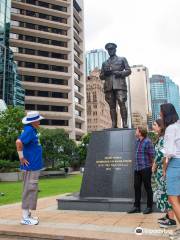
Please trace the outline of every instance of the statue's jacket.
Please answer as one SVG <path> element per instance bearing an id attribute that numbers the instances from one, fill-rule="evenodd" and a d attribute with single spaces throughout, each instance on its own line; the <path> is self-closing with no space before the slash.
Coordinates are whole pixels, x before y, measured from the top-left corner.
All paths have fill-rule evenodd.
<path id="1" fill-rule="evenodd" d="M 112 59 L 110 58 L 102 64 L 102 70 L 101 68 L 100 78 L 103 80 L 105 80 L 104 85 L 104 92 L 107 92 L 113 90 L 122 90 L 127 91 L 126 77 L 130 75 L 131 73 L 131 69 L 125 57 L 122 57 L 114 56 Z M 114 70 L 115 71 L 121 72 L 121 77 L 118 77 L 113 74 Z M 111 69 L 111 74 L 107 75 L 106 73 L 106 69 Z"/>

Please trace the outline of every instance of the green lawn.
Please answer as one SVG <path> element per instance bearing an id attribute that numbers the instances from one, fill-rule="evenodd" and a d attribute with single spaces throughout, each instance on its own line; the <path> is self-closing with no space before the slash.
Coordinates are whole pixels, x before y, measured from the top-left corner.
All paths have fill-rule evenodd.
<path id="1" fill-rule="evenodd" d="M 70 175 L 72 176 L 57 178 L 51 178 L 41 179 L 39 185 L 40 192 L 39 193 L 39 197 L 44 197 L 56 195 L 66 193 L 76 192 L 80 190 L 81 183 L 82 179 L 82 175 Z M 8 204 L 13 203 L 19 202 L 21 201 L 22 183 L 23 182 L 10 182 L 12 183 L 6 182 L 0 182 L 0 192 L 2 192 L 6 195 L 0 197 L 0 205 Z"/>

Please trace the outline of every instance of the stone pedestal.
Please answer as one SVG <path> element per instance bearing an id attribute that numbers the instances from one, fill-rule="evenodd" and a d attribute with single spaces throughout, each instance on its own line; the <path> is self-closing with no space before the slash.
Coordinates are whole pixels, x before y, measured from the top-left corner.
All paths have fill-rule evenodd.
<path id="1" fill-rule="evenodd" d="M 93 132 L 88 148 L 88 151 L 80 194 L 72 195 L 58 199 L 58 208 L 61 209 L 103 211 L 128 211 L 132 207 L 134 200 L 134 189 L 133 184 L 135 149 L 135 129 L 108 129 L 106 130 Z M 142 208 L 145 207 L 145 202 L 142 200 Z"/>

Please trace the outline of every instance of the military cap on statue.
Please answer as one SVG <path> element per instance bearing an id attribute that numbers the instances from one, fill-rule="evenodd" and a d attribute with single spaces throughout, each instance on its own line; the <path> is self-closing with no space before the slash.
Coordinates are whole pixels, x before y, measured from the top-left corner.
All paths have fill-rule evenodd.
<path id="1" fill-rule="evenodd" d="M 105 46 L 106 51 L 107 50 L 111 48 L 117 48 L 117 45 L 114 43 L 107 43 Z"/>

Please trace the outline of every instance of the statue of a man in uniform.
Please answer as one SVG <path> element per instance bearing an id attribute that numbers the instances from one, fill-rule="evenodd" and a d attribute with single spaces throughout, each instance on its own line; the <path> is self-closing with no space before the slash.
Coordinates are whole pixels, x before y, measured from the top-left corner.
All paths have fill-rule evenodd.
<path id="1" fill-rule="evenodd" d="M 122 120 L 123 128 L 127 128 L 128 127 L 127 120 L 127 110 L 126 106 L 127 96 L 127 90 L 126 77 L 130 75 L 131 74 L 131 70 L 129 65 L 125 57 L 119 57 L 116 55 L 116 51 L 117 45 L 113 43 L 106 43 L 105 48 L 108 52 L 110 58 L 102 64 L 102 67 L 100 75 L 101 80 L 104 80 L 104 87 L 105 99 L 109 105 L 110 109 L 110 113 L 112 121 L 112 128 L 117 128 L 117 118 L 116 105 L 117 101 L 120 107 L 120 112 Z"/>

